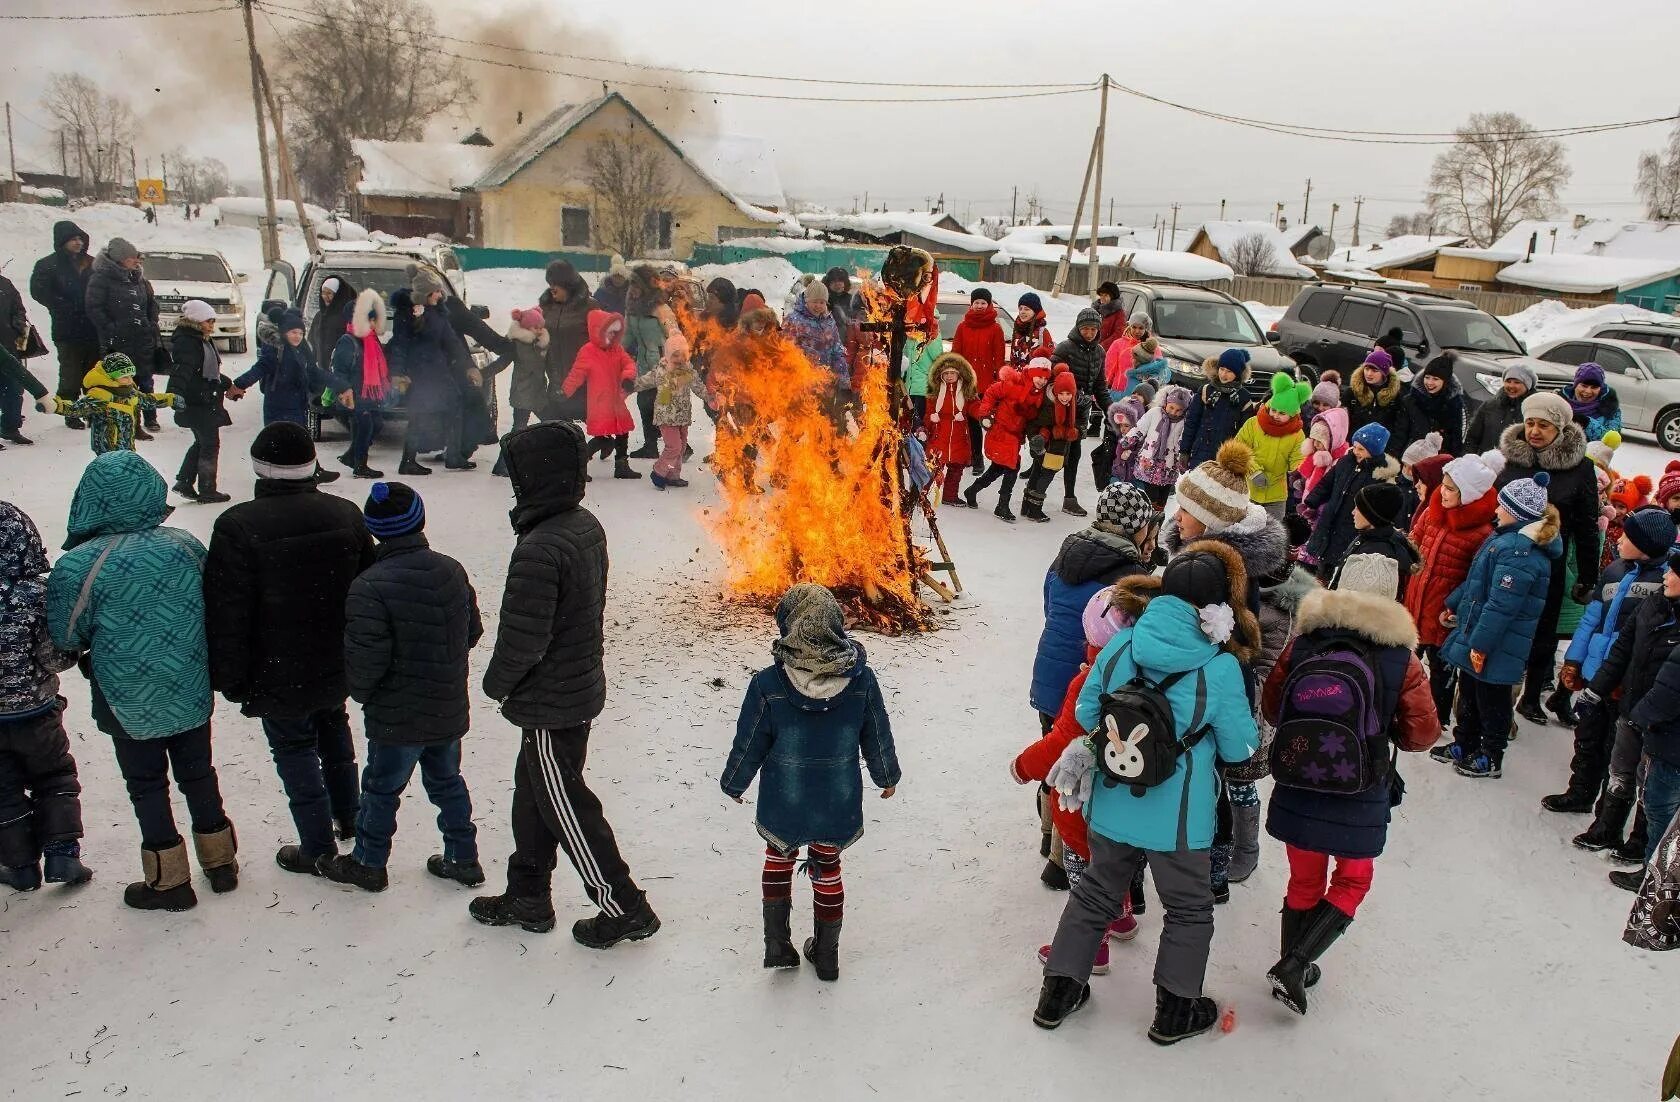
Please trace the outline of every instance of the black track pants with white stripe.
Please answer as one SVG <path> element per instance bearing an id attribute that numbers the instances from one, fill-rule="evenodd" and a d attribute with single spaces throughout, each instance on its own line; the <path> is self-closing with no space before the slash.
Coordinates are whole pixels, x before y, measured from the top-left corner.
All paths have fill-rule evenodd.
<path id="1" fill-rule="evenodd" d="M 600 804 L 582 777 L 591 725 L 587 724 L 571 728 L 524 730 L 517 763 L 511 825 L 516 849 L 508 864 L 508 892 L 517 897 L 550 898 L 552 872 L 557 862 L 557 848 L 563 849 L 581 878 L 589 897 L 606 915 L 616 917 L 635 911 L 644 897 L 631 878 Z"/>

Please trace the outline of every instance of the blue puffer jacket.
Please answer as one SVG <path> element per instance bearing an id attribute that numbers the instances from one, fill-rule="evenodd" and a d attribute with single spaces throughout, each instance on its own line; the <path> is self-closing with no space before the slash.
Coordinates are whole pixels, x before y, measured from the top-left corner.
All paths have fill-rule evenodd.
<path id="1" fill-rule="evenodd" d="M 1243 378 L 1229 388 L 1210 383 L 1205 384 L 1197 391 L 1187 414 L 1181 441 L 1181 450 L 1187 456 L 1186 465 L 1187 470 L 1215 458 L 1221 445 L 1237 436 L 1239 429 L 1255 411 L 1243 385 L 1249 374 L 1245 371 Z"/>
<path id="2" fill-rule="evenodd" d="M 1215 759 L 1231 763 L 1245 762 L 1259 746 L 1258 731 L 1243 688 L 1243 675 L 1238 659 L 1212 643 L 1201 630 L 1197 610 L 1178 597 L 1154 596 L 1132 627 L 1119 633 L 1100 653 L 1076 703 L 1076 716 L 1083 729 L 1094 730 L 1100 721 L 1100 696 L 1128 682 L 1140 672 L 1156 682 L 1178 671 L 1193 671 L 1166 690 L 1180 738 L 1204 723 L 1212 730 L 1180 758 L 1173 777 L 1135 797 L 1127 786 L 1108 787 L 1098 775 L 1086 812 L 1090 830 L 1114 841 L 1161 852 L 1207 849 L 1213 842 L 1218 786 Z"/>
<path id="3" fill-rule="evenodd" d="M 91 651 L 94 718 L 101 730 L 138 739 L 169 736 L 200 727 L 209 720 L 212 705 L 205 626 L 202 572 L 207 550 L 188 532 L 160 525 L 169 514 L 166 483 L 156 470 L 135 452 L 119 450 L 97 455 L 84 471 L 73 498 L 68 521 L 67 553 L 58 560 L 47 581 L 48 622 L 54 642 L 63 649 Z"/>
<path id="4" fill-rule="evenodd" d="M 279 421 L 306 424 L 307 409 L 312 398 L 319 396 L 328 383 L 328 377 L 318 368 L 316 354 L 307 343 L 293 347 L 282 338 L 280 345 L 263 345 L 254 366 L 234 382 L 241 390 L 260 382 L 263 398 L 263 420 L 265 425 Z"/>
<path id="5" fill-rule="evenodd" d="M 882 789 L 897 785 L 901 775 L 882 693 L 860 645 L 858 659 L 838 693 L 829 697 L 810 696 L 796 688 L 787 670 L 778 663 L 757 673 L 750 683 L 737 723 L 737 734 L 720 782 L 726 795 L 741 797 L 762 768 L 755 822 L 761 835 L 784 853 L 816 841 L 845 848 L 863 834 L 861 756 L 874 783 Z"/>
<path id="6" fill-rule="evenodd" d="M 1498 527 L 1472 560 L 1466 580 L 1447 597 L 1446 606 L 1458 619 L 1441 648 L 1441 657 L 1446 662 L 1488 684 L 1513 685 L 1523 679 L 1537 626 L 1544 610 L 1552 568 L 1561 569 L 1562 542 L 1559 536 L 1559 519 L 1555 507 L 1549 506 L 1543 519 L 1525 526 L 1509 525 Z M 1473 650 L 1486 656 L 1483 670 L 1475 673 L 1470 656 Z"/>
<path id="7" fill-rule="evenodd" d="M 42 577 L 49 570 L 42 540 L 32 520 L 12 503 L 0 501 L 0 722 L 31 717 L 51 711 L 56 705 L 58 674 L 75 663 L 77 655 L 54 646 L 49 632 L 46 611 L 46 584 Z"/>
<path id="8" fill-rule="evenodd" d="M 1617 559 L 1601 574 L 1595 596 L 1586 604 L 1565 656 L 1565 662 L 1579 666 L 1584 680 L 1591 681 L 1622 629 L 1645 598 L 1662 591 L 1664 566 L 1662 561 Z"/>
<path id="9" fill-rule="evenodd" d="M 1127 576 L 1149 572 L 1133 542 L 1120 536 L 1092 528 L 1069 534 L 1045 578 L 1043 590 L 1044 627 L 1037 647 L 1030 690 L 1030 703 L 1035 710 L 1053 717 L 1059 712 L 1068 686 L 1085 660 L 1087 647 L 1083 623 L 1084 607 L 1099 590 Z"/>

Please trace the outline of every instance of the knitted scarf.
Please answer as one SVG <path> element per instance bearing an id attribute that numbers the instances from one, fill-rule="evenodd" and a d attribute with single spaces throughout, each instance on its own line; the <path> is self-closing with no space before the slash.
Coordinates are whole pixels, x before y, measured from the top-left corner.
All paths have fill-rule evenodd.
<path id="1" fill-rule="evenodd" d="M 1563 391 L 1562 395 L 1566 400 L 1575 414 L 1590 419 L 1598 414 L 1599 407 L 1606 393 L 1606 389 L 1601 387 L 1596 397 L 1589 401 L 1578 400 L 1576 396 L 1576 386 L 1572 385 Z"/>
<path id="2" fill-rule="evenodd" d="M 1164 404 L 1160 410 L 1160 418 L 1156 426 L 1156 433 L 1151 455 L 1152 462 L 1159 467 L 1164 466 L 1171 447 L 1172 425 L 1182 421 L 1185 415 L 1183 411 L 1176 417 L 1170 416 Z"/>
<path id="3" fill-rule="evenodd" d="M 1270 415 L 1270 406 L 1266 403 L 1256 416 L 1262 430 L 1266 435 L 1274 437 L 1286 437 L 1302 431 L 1302 420 L 1298 414 L 1279 424 Z"/>
<path id="4" fill-rule="evenodd" d="M 361 397 L 374 401 L 383 401 L 387 394 L 389 382 L 388 364 L 381 344 L 376 333 L 371 330 L 360 338 L 362 346 L 362 376 Z"/>

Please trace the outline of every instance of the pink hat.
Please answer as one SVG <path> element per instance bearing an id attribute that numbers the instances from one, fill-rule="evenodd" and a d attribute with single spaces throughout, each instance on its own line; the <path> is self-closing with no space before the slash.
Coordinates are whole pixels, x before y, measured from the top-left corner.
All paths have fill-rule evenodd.
<path id="1" fill-rule="evenodd" d="M 1088 601 L 1083 614 L 1083 625 L 1087 643 L 1099 650 L 1106 646 L 1120 631 L 1131 626 L 1133 620 L 1119 608 L 1111 607 L 1109 603 L 1114 594 L 1114 586 L 1108 586 L 1099 591 Z"/>
<path id="2" fill-rule="evenodd" d="M 535 331 L 544 328 L 544 318 L 541 310 L 533 307 L 521 310 L 516 308 L 512 312 L 513 319 L 523 328 L 531 331 Z"/>

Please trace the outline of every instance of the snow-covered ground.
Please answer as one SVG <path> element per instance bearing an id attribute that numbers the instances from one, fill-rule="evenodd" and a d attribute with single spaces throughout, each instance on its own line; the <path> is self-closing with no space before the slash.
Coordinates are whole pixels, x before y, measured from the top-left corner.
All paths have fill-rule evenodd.
<path id="1" fill-rule="evenodd" d="M 1409 787 L 1360 919 L 1330 954 L 1305 1021 L 1271 1001 L 1263 974 L 1275 958 L 1285 868 L 1281 846 L 1266 838 L 1260 871 L 1219 910 L 1207 991 L 1238 1009 L 1237 1031 L 1159 1051 L 1143 1037 L 1152 1012 L 1151 966 L 1162 913 L 1153 895 L 1139 940 L 1115 949 L 1113 974 L 1093 980 L 1094 1002 L 1054 1036 L 1029 1021 L 1041 977 L 1033 952 L 1050 937 L 1064 898 L 1042 888 L 1031 792 L 1008 780 L 1007 762 L 1039 729 L 1026 699 L 1045 569 L 1075 521 L 1005 527 L 987 512 L 945 511 L 940 520 L 968 591 L 929 637 L 864 640 L 887 692 L 906 780 L 893 801 L 866 800 L 867 834 L 846 856 L 848 907 L 839 984 L 760 969 L 759 843 L 750 814 L 716 789 L 747 678 L 768 660 L 772 621 L 718 600 L 722 563 L 698 521 L 716 499 L 703 470 L 685 495 L 611 480 L 599 463 L 589 497 L 611 540 L 607 709 L 597 726 L 588 772 L 665 927 L 655 939 L 600 955 L 567 937 L 481 928 L 464 911 L 469 894 L 426 876 L 422 862 L 438 848 L 432 811 L 416 782 L 401 812 L 389 891 L 377 897 L 279 871 L 271 857 L 293 828 L 258 725 L 224 704 L 215 713 L 215 744 L 224 795 L 242 842 L 242 886 L 180 915 L 137 913 L 121 905 L 121 886 L 139 874 L 137 830 L 106 739 L 93 728 L 82 678 L 64 677 L 72 742 L 82 770 L 90 886 L 0 896 L 0 991 L 7 1087 L 11 1097 L 223 1098 L 235 1081 L 245 1097 L 397 1098 L 1033 1098 L 1115 1094 L 1160 1098 L 1635 1098 L 1650 1093 L 1675 1031 L 1672 961 L 1627 948 L 1618 938 L 1632 897 L 1605 882 L 1606 862 L 1567 845 L 1585 820 L 1544 814 L 1537 802 L 1564 779 L 1570 734 L 1526 725 L 1501 782 L 1470 782 L 1418 756 L 1402 763 Z M 508 552 L 508 486 L 483 470 L 423 478 L 431 540 L 470 570 L 493 638 Z M 70 492 L 89 454 L 82 436 L 31 414 L 36 447 L 0 452 L 0 485 L 59 546 Z M 504 877 L 515 732 L 477 692 L 464 761 L 492 890 Z M 500 325 L 509 307 L 535 302 L 540 271 L 473 273 L 474 293 Z M 224 438 L 223 486 L 242 500 L 251 493 L 247 452 L 261 409 L 242 401 Z M 0 257 L 33 259 L 47 245 L 46 226 L 0 206 Z M 141 453 L 170 475 L 188 440 L 171 426 Z M 238 270 L 254 272 L 254 231 L 212 233 Z M 563 921 L 587 914 L 588 902 L 564 865 L 555 896 Z M 170 520 L 207 540 L 217 509 L 184 504 Z M 1654 474 L 1667 456 L 1650 446 L 1624 446 L 1618 464 Z M 149 238 L 135 220 L 141 246 L 199 238 L 167 222 Z M 119 219 L 79 212 L 99 243 Z M 341 479 L 325 490 L 359 502 L 366 485 Z M 374 462 L 394 473 L 393 441 L 383 441 Z M 474 685 L 491 647 L 475 651 Z M 711 448 L 703 418 L 694 447 Z"/>

